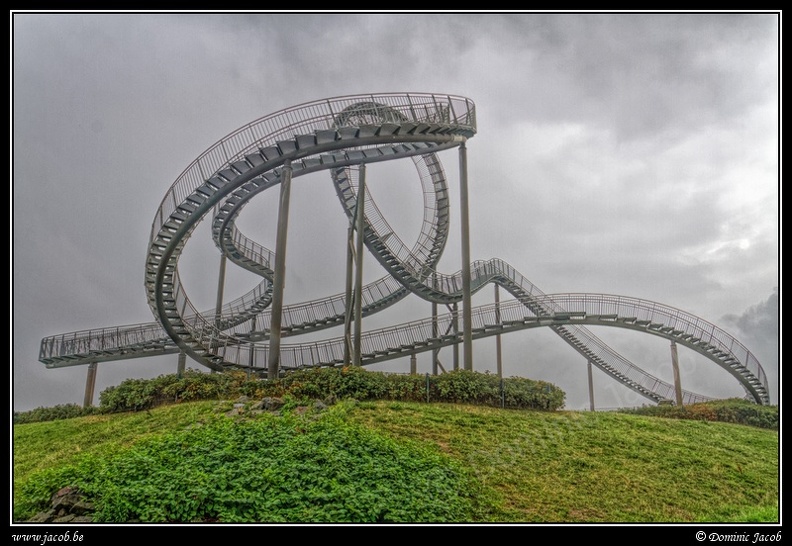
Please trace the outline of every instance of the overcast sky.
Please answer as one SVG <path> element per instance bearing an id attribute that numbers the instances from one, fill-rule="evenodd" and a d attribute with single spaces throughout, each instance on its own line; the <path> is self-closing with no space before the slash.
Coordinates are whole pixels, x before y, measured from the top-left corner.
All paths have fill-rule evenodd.
<path id="1" fill-rule="evenodd" d="M 48 370 L 37 359 L 42 337 L 79 330 L 153 321 L 144 290 L 144 264 L 151 222 L 163 195 L 186 166 L 214 142 L 248 121 L 302 102 L 348 94 L 406 91 L 459 94 L 471 98 L 477 105 L 478 134 L 468 142 L 472 258 L 506 260 L 546 293 L 589 292 L 626 295 L 657 301 L 695 314 L 734 334 L 756 355 L 769 377 L 772 402 L 778 402 L 779 335 L 779 15 L 768 14 L 56 14 L 12 13 L 12 398 L 15 411 L 83 401 L 86 366 Z M 326 172 L 295 179 L 292 190 L 285 301 L 298 302 L 343 291 L 346 221 Z M 502 337 L 505 373 L 552 381 L 566 391 L 569 410 L 588 407 L 586 361 L 550 331 L 533 329 Z M 422 218 L 420 187 L 409 161 L 369 167 L 370 191 L 406 242 L 414 241 Z M 203 309 L 214 305 L 219 259 L 203 223 L 189 242 L 179 266 L 192 299 Z M 672 381 L 668 340 L 600 326 L 592 331 L 653 375 Z M 683 388 L 711 396 L 743 396 L 737 381 L 713 363 L 680 346 Z M 176 355 L 99 364 L 96 393 L 129 377 L 150 377 L 176 371 Z M 239 225 L 261 244 L 274 248 L 276 191 L 261 194 L 242 214 Z M 364 322 L 364 329 L 428 317 L 431 305 L 415 296 Z M 600 408 L 648 403 L 595 369 L 595 401 Z M 450 274 L 460 268 L 458 201 L 452 200 L 452 235 L 439 269 Z M 257 280 L 229 266 L 226 300 L 247 292 Z M 495 369 L 494 339 L 475 342 L 475 369 Z M 441 152 L 454 199 L 458 198 L 458 154 Z M 367 281 L 384 273 L 369 255 L 365 267 Z M 474 297 L 474 304 L 494 301 L 490 286 Z M 407 359 L 389 363 L 387 369 L 409 371 Z M 418 355 L 419 372 L 429 371 L 429 354 Z M 451 352 L 444 348 L 440 360 L 450 368 Z"/>

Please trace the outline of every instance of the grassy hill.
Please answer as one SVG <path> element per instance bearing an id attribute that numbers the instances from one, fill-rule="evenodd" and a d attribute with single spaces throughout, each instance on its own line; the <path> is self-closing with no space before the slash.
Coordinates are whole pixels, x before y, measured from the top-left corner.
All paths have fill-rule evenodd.
<path id="1" fill-rule="evenodd" d="M 164 406 L 145 411 L 91 416 L 14 426 L 14 518 L 23 521 L 48 506 L 52 493 L 65 486 L 77 487 L 96 507 L 95 521 L 226 522 L 238 521 L 347 522 L 777 522 L 779 518 L 779 447 L 777 431 L 727 423 L 671 419 L 629 414 L 505 409 L 461 404 L 380 401 L 374 402 L 343 402 L 327 407 L 289 407 L 276 412 L 233 411 L 233 402 L 202 401 Z"/>

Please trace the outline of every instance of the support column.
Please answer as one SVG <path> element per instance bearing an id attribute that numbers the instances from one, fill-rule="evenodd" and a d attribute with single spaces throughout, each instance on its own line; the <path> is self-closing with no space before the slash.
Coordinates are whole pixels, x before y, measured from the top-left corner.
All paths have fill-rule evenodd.
<path id="1" fill-rule="evenodd" d="M 463 141 L 459 148 L 459 159 L 460 163 L 459 170 L 460 179 L 461 237 L 462 280 L 463 296 L 463 347 L 464 369 L 473 371 L 472 336 L 471 267 L 469 232 L 469 214 L 466 145 Z"/>
<path id="2" fill-rule="evenodd" d="M 589 390 L 590 410 L 595 412 L 594 393 L 593 386 L 592 367 L 592 363 L 589 359 L 587 363 L 588 375 L 588 384 Z"/>
<path id="3" fill-rule="evenodd" d="M 503 378 L 502 361 L 502 354 L 501 335 L 499 332 L 496 336 L 496 352 L 497 372 L 498 378 Z M 495 298 L 495 315 L 496 323 L 500 325 L 501 323 L 499 289 L 499 285 L 495 284 L 494 286 Z"/>
<path id="4" fill-rule="evenodd" d="M 432 302 L 431 305 L 432 327 L 432 337 L 435 339 L 439 338 L 438 311 L 438 306 L 436 302 Z M 431 370 L 432 375 L 438 375 L 438 369 L 439 353 L 440 349 L 436 347 L 431 352 L 432 355 Z M 436 273 L 432 273 L 432 285 L 435 290 L 437 287 L 437 282 Z"/>
<path id="5" fill-rule="evenodd" d="M 459 327 L 458 304 L 453 302 L 452 307 L 452 311 L 453 331 L 456 336 L 459 332 Z M 455 342 L 453 346 L 453 369 L 458 371 L 459 367 L 459 343 Z"/>
<path id="6" fill-rule="evenodd" d="M 416 355 L 414 352 L 410 357 L 410 375 L 416 375 L 417 373 L 417 360 Z"/>
<path id="7" fill-rule="evenodd" d="M 88 367 L 85 391 L 84 402 L 83 406 L 86 408 L 92 406 L 93 404 L 96 376 L 97 362 L 89 362 Z"/>
<path id="8" fill-rule="evenodd" d="M 177 369 L 177 374 L 178 378 L 182 378 L 184 374 L 186 365 L 186 353 L 181 350 L 178 356 Z"/>
<path id="9" fill-rule="evenodd" d="M 679 367 L 676 341 L 671 341 L 671 348 L 672 362 L 674 381 L 676 401 L 676 406 L 683 406 L 683 399 Z"/>
<path id="10" fill-rule="evenodd" d="M 268 379 L 275 379 L 279 376 L 283 295 L 285 283 L 285 268 L 289 207 L 290 191 L 292 172 L 291 161 L 287 159 L 281 172 L 281 182 L 277 232 L 276 239 L 276 250 L 270 334 L 268 362 Z"/>
<path id="11" fill-rule="evenodd" d="M 250 379 L 255 362 L 255 343 L 250 342 L 249 347 L 249 357 L 247 374 L 247 378 Z M 255 316 L 251 318 L 250 335 L 255 331 L 256 325 L 256 318 Z"/>
<path id="12" fill-rule="evenodd" d="M 359 167 L 359 179 L 356 212 L 356 227 L 357 235 L 355 253 L 355 264 L 356 274 L 355 278 L 354 315 L 354 324 L 353 364 L 356 366 L 362 366 L 362 300 L 363 278 L 363 266 L 365 214 L 364 206 L 366 189 L 365 180 L 366 170 L 365 163 Z"/>
<path id="13" fill-rule="evenodd" d="M 353 304 L 354 299 L 353 292 L 354 242 L 354 222 L 350 218 L 350 224 L 348 228 L 347 247 L 346 277 L 345 294 L 345 312 L 344 335 L 344 365 L 347 366 L 351 365 L 352 359 L 352 321 L 354 305 Z"/>
<path id="14" fill-rule="evenodd" d="M 219 327 L 222 313 L 222 308 L 224 291 L 224 287 L 226 264 L 227 259 L 225 254 L 221 253 L 219 270 L 217 294 L 215 314 L 215 326 Z"/>

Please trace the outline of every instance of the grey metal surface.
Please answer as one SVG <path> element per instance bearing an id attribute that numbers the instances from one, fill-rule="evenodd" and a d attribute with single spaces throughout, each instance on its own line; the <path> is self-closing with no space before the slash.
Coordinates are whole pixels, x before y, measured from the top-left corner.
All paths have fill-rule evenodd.
<path id="1" fill-rule="evenodd" d="M 252 197 L 281 183 L 284 165 L 290 163 L 293 178 L 320 170 L 329 170 L 343 209 L 351 220 L 356 208 L 359 166 L 374 162 L 411 157 L 424 190 L 424 222 L 418 240 L 411 248 L 402 243 L 369 196 L 365 195 L 363 241 L 389 275 L 362 288 L 362 316 L 374 313 L 412 293 L 432 303 L 455 304 L 464 299 L 464 284 L 472 293 L 493 282 L 517 299 L 494 307 L 469 308 L 470 319 L 461 333 L 454 331 L 451 314 L 438 318 L 441 337 L 431 318 L 361 334 L 360 362 L 366 364 L 458 344 L 467 335 L 469 340 L 537 326 L 549 327 L 585 358 L 623 384 L 654 401 L 674 399 L 674 386 L 655 378 L 614 351 L 582 325 L 591 324 L 630 328 L 665 337 L 700 352 L 731 373 L 758 403 L 769 403 L 766 377 L 757 360 L 736 339 L 699 318 L 653 302 L 606 295 L 545 295 L 507 263 L 497 259 L 465 263 L 465 271 L 445 275 L 435 270 L 448 236 L 448 188 L 436 151 L 462 146 L 476 131 L 475 106 L 469 99 L 448 95 L 399 93 L 342 97 L 304 104 L 261 118 L 223 138 L 192 163 L 167 192 L 153 220 L 145 277 L 149 303 L 158 322 L 51 336 L 42 340 L 40 360 L 51 367 L 183 351 L 214 370 L 236 367 L 266 371 L 270 347 L 255 341 L 268 339 L 273 321 L 269 311 L 277 255 L 244 236 L 234 221 Z M 178 259 L 197 222 L 211 215 L 214 242 L 232 263 L 262 276 L 262 281 L 244 296 L 223 306 L 219 322 L 215 310 L 201 312 L 193 306 L 179 276 Z M 285 337 L 345 324 L 349 298 L 346 293 L 282 308 L 280 334 Z M 324 341 L 280 346 L 279 363 L 282 370 L 344 363 L 345 340 L 344 336 Z M 683 392 L 685 403 L 708 398 L 699 394 Z"/>

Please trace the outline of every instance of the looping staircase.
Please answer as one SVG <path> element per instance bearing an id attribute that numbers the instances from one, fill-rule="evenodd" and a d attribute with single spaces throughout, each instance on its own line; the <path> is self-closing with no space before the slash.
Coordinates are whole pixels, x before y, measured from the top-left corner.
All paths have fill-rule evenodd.
<path id="1" fill-rule="evenodd" d="M 212 369 L 267 369 L 268 346 L 259 342 L 269 338 L 275 253 L 245 236 L 234 222 L 245 206 L 255 195 L 279 185 L 285 164 L 291 166 L 293 178 L 325 169 L 329 172 L 342 208 L 352 222 L 356 211 L 360 165 L 409 157 L 415 165 L 424 195 L 424 221 L 417 241 L 410 247 L 398 238 L 367 191 L 363 237 L 366 246 L 388 275 L 363 287 L 363 316 L 375 313 L 412 294 L 434 303 L 451 304 L 462 300 L 462 273 L 446 274 L 436 271 L 450 231 L 448 185 L 437 152 L 458 146 L 476 134 L 475 104 L 467 98 L 448 95 L 403 93 L 342 97 L 303 104 L 256 120 L 218 141 L 188 167 L 166 193 L 153 221 L 145 269 L 146 295 L 157 322 L 52 336 L 42 340 L 40 358 L 49 368 L 183 351 Z M 473 339 L 534 327 L 549 327 L 576 351 L 619 382 L 655 402 L 672 399 L 675 389 L 617 353 L 584 326 L 605 325 L 636 330 L 670 339 L 703 355 L 731 373 L 745 389 L 747 397 L 761 404 L 770 403 L 766 375 L 755 357 L 732 336 L 700 318 L 654 302 L 601 294 L 544 294 L 510 265 L 497 258 L 471 264 L 471 291 L 495 282 L 515 298 L 512 302 L 473 308 Z M 248 294 L 224 305 L 220 313 L 195 309 L 179 277 L 178 261 L 186 243 L 199 221 L 211 217 L 212 238 L 229 261 L 263 278 Z M 461 342 L 461 333 L 437 334 L 437 330 L 451 332 L 452 314 L 367 332 L 362 337 L 362 363 L 370 364 Z M 348 302 L 344 293 L 283 308 L 281 336 L 294 336 L 344 324 Z M 341 337 L 322 341 L 281 346 L 281 367 L 287 370 L 343 363 L 344 341 Z M 709 397 L 684 391 L 683 403 L 702 401 Z"/>

